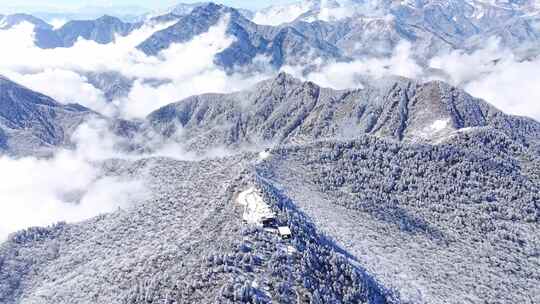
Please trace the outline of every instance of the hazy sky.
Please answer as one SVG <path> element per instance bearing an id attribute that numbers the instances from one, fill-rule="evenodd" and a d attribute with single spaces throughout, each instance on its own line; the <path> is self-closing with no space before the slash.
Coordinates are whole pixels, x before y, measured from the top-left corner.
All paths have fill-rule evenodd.
<path id="1" fill-rule="evenodd" d="M 29 8 L 30 10 L 61 9 L 75 9 L 86 6 L 138 6 L 151 9 L 167 7 L 179 3 L 189 3 L 205 1 L 207 0 L 91 0 L 20 0 L 16 1 L 10 0 L 0 0 L 0 10 L 4 11 L 19 7 Z M 253 9 L 260 8 L 280 3 L 284 3 L 297 2 L 294 0 L 216 0 L 214 2 L 236 7 L 241 7 Z"/>

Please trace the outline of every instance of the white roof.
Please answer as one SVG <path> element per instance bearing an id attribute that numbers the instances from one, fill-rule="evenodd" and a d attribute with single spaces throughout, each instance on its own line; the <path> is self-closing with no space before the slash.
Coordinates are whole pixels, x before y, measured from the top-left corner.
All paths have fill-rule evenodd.
<path id="1" fill-rule="evenodd" d="M 290 235 L 292 234 L 290 229 L 289 227 L 281 226 L 283 227 L 278 227 L 278 231 L 280 235 Z"/>

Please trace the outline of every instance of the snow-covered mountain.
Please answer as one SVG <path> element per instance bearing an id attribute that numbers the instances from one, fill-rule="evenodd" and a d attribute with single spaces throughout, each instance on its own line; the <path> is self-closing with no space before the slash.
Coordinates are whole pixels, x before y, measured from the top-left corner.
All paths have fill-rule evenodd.
<path id="1" fill-rule="evenodd" d="M 166 9 L 162 10 L 155 11 L 151 13 L 146 14 L 143 19 L 147 19 L 169 14 L 173 14 L 179 16 L 184 16 L 190 14 L 194 9 L 202 6 L 206 6 L 212 2 L 197 2 L 195 3 L 179 3 Z M 245 18 L 249 19 L 253 18 L 253 12 L 245 9 L 236 8 Z"/>
<path id="2" fill-rule="evenodd" d="M 465 92 L 441 82 L 430 82 L 424 83 L 408 79 L 391 77 L 369 82 L 362 89 L 339 91 L 320 87 L 310 82 L 302 82 L 282 72 L 276 78 L 260 83 L 248 91 L 225 95 L 209 94 L 191 97 L 160 109 L 149 115 L 148 119 L 151 125 L 166 136 L 175 135 L 180 127 L 184 142 L 198 150 L 211 146 L 226 146 L 292 144 L 307 143 L 329 138 L 348 140 L 369 134 L 374 136 L 408 142 L 443 142 L 459 135 L 462 130 L 493 129 L 519 141 L 540 143 L 540 124 L 529 119 L 505 115 L 485 102 L 474 98 Z"/>
<path id="3" fill-rule="evenodd" d="M 79 105 L 63 105 L 44 95 L 30 90 L 13 82 L 5 77 L 0 76 L 0 153 L 6 153 L 20 156 L 46 154 L 52 153 L 56 147 L 68 144 L 72 133 L 84 120 L 95 113 Z"/>
<path id="4" fill-rule="evenodd" d="M 76 224 L 61 223 L 45 228 L 31 228 L 11 235 L 0 247 L 0 302 L 5 303 L 73 303 L 156 303 L 169 301 L 196 303 L 441 303 L 469 301 L 473 303 L 495 302 L 506 303 L 538 301 L 539 270 L 534 259 L 538 241 L 540 209 L 538 196 L 540 123 L 502 113 L 459 90 L 439 82 L 421 83 L 405 79 L 389 79 L 358 90 L 334 91 L 281 74 L 246 91 L 228 95 L 205 94 L 163 108 L 148 117 L 148 124 L 166 134 L 178 133 L 173 127 L 182 127 L 181 137 L 199 149 L 251 146 L 261 152 L 266 141 L 276 145 L 265 153 L 235 151 L 235 155 L 212 160 L 180 161 L 163 157 L 105 161 L 98 165 L 103 175 L 125 179 L 143 178 L 151 196 L 126 208 Z M 269 214 L 274 214 L 274 228 L 244 223 L 245 208 L 238 199 L 248 190 Z M 4 79 L 6 96 L 17 96 L 13 103 L 25 105 L 24 94 L 33 94 Z M 290 238 L 279 237 L 277 226 L 291 230 Z M 12 121 L 17 112 L 5 117 Z"/>
<path id="5" fill-rule="evenodd" d="M 141 26 L 141 24 L 133 24 L 124 22 L 118 18 L 110 16 L 103 16 L 94 20 L 82 20 L 70 21 L 54 32 L 59 36 L 62 41 L 62 47 L 71 47 L 80 38 L 97 42 L 97 43 L 106 44 L 114 41 L 116 35 L 125 36 Z"/>
<path id="6" fill-rule="evenodd" d="M 40 19 L 28 14 L 14 14 L 12 15 L 0 16 L 0 30 L 9 29 L 24 22 L 30 23 L 39 29 L 52 29 L 52 26 Z"/>
<path id="7" fill-rule="evenodd" d="M 222 5 L 208 4 L 196 8 L 189 14 L 183 17 L 175 24 L 154 34 L 137 47 L 148 55 L 156 55 L 170 46 L 174 43 L 184 43 L 205 32 L 227 18 L 226 33 L 235 39 L 233 43 L 224 50 L 216 55 L 216 63 L 226 68 L 232 68 L 251 64 L 256 57 L 261 56 L 268 58 L 272 67 L 277 68 L 287 64 L 299 64 L 303 63 L 309 66 L 313 60 L 319 58 L 325 60 L 342 58 L 340 50 L 333 45 L 316 36 L 308 36 L 291 26 L 278 27 L 258 25 L 246 18 L 236 10 Z"/>
<path id="8" fill-rule="evenodd" d="M 339 35 L 341 40 L 352 39 L 354 45 L 365 45 L 355 52 L 350 46 L 345 51 L 349 55 L 370 53 L 368 45 L 374 40 L 387 40 L 383 43 L 375 42 L 377 46 L 384 45 L 388 46 L 395 45 L 395 39 L 413 41 L 422 40 L 420 55 L 429 55 L 440 51 L 447 47 L 467 49 L 477 47 L 479 42 L 494 37 L 500 39 L 503 46 L 518 48 L 524 43 L 539 44 L 540 31 L 538 26 L 540 18 L 538 1 L 482 1 L 474 0 L 426 1 L 368 1 L 364 0 L 332 1 L 323 1 L 313 0 L 287 5 L 274 6 L 257 12 L 253 20 L 264 24 L 270 22 L 274 25 L 293 22 L 326 22 L 340 30 Z M 371 33 L 375 33 L 375 37 L 368 39 L 364 38 Z M 325 25 L 327 29 L 332 26 Z"/>
<path id="9" fill-rule="evenodd" d="M 412 55 L 423 64 L 436 55 L 458 49 L 469 52 L 485 46 L 483 42 L 494 38 L 500 41 L 500 47 L 526 52 L 540 44 L 540 19 L 539 10 L 532 2 L 514 3 L 457 0 L 445 1 L 311 1 L 290 5 L 272 7 L 258 12 L 252 20 L 240 11 L 230 8 L 207 3 L 181 4 L 159 14 L 155 17 L 136 23 L 127 23 L 115 17 L 105 16 L 95 20 L 71 21 L 56 30 L 41 20 L 29 15 L 5 16 L 2 22 L 5 29 L 24 20 L 36 24 L 36 44 L 42 48 L 69 47 L 80 37 L 103 43 L 111 43 L 116 35 L 126 36 L 146 22 L 177 22 L 168 28 L 154 34 L 138 47 L 149 55 L 154 55 L 175 43 L 186 42 L 217 24 L 218 20 L 231 16 L 227 32 L 237 42 L 216 57 L 217 63 L 228 68 L 250 65 L 255 58 L 265 58 L 271 61 L 273 67 L 278 68 L 288 64 L 299 65 L 310 62 L 316 62 L 316 58 L 334 61 L 346 61 L 357 58 L 390 56 L 401 42 L 409 42 L 412 47 Z M 274 25 L 264 25 L 264 12 L 268 13 Z"/>
<path id="10" fill-rule="evenodd" d="M 130 54 L 126 65 L 99 64 L 96 70 L 82 66 L 73 73 L 82 77 L 76 81 L 100 90 L 113 108 L 145 100 L 156 110 L 134 121 L 106 116 L 76 104 L 64 104 L 0 76 L 0 194 L 2 208 L 9 208 L 12 197 L 31 188 L 40 172 L 18 174 L 20 165 L 6 171 L 5 163 L 55 165 L 78 168 L 78 162 L 91 169 L 89 180 L 117 193 L 117 181 L 128 182 L 125 193 L 142 191 L 145 195 L 125 195 L 126 204 L 106 210 L 105 214 L 74 223 L 61 222 L 47 227 L 34 227 L 15 232 L 0 243 L 0 304 L 97 303 L 125 304 L 236 303 L 365 303 L 369 304 L 540 303 L 540 266 L 540 121 L 506 114 L 487 102 L 445 82 L 392 76 L 358 75 L 358 88 L 332 89 L 276 71 L 285 66 L 309 80 L 312 72 L 333 74 L 320 67 L 327 62 L 341 68 L 364 58 L 389 58 L 401 43 L 410 45 L 409 55 L 420 65 L 439 53 L 464 54 L 480 49 L 488 38 L 497 37 L 504 47 L 540 49 L 538 1 L 466 0 L 315 0 L 267 8 L 254 15 L 214 3 L 181 4 L 134 23 L 110 16 L 87 20 L 73 20 L 58 28 L 28 14 L 0 16 L 0 30 L 7 30 L 23 22 L 33 23 L 39 48 L 71 47 L 79 37 L 106 44 L 131 33 L 148 22 L 168 22 L 168 27 L 153 33 Z M 194 85 L 213 91 L 215 81 L 232 86 L 262 72 L 274 75 L 249 88 L 222 94 L 209 92 L 177 100 L 168 100 L 184 87 L 173 75 L 189 69 L 197 54 L 178 56 L 184 65 L 164 64 L 171 46 L 191 42 L 207 32 L 231 42 L 209 56 L 209 66 L 197 61 L 210 76 L 195 77 Z M 51 207 L 41 193 L 22 198 L 23 203 L 36 197 L 48 213 L 60 208 L 78 208 L 89 184 L 63 189 L 79 177 L 77 169 L 73 175 L 61 175 L 53 188 L 44 177 L 37 180 L 44 192 L 68 198 Z M 58 73 L 47 65 L 34 64 L 26 70 L 17 66 L 11 75 L 22 78 L 33 73 Z M 519 80 L 535 83 L 526 60 L 517 64 Z M 13 185 L 10 177 L 23 174 L 24 185 Z M 156 65 L 169 71 L 162 74 L 149 67 Z M 109 197 L 98 190 L 98 202 Z M 264 64 L 264 72 L 253 68 Z"/>
<path id="11" fill-rule="evenodd" d="M 448 1 L 432 0 L 404 0 L 400 1 L 384 0 L 305 0 L 290 4 L 271 6 L 255 13 L 254 21 L 259 21 L 260 24 L 265 24 L 278 25 L 279 23 L 291 22 L 299 18 L 303 20 L 318 20 L 331 21 L 353 16 L 365 16 L 370 17 L 391 14 L 402 9 L 408 9 L 423 10 L 436 5 L 444 6 L 449 14 L 459 13 L 471 18 L 481 19 L 483 17 L 499 18 L 505 15 L 529 15 L 536 14 L 540 8 L 538 1 L 530 0 L 521 1 L 473 0 L 452 0 Z"/>
<path id="12" fill-rule="evenodd" d="M 296 3 L 292 4 L 280 5 L 272 6 L 258 11 L 254 14 L 253 21 L 258 24 L 265 25 L 271 25 L 276 26 L 285 23 L 291 22 L 295 20 L 300 16 L 309 11 L 315 9 L 316 3 L 313 1 L 303 1 Z"/>

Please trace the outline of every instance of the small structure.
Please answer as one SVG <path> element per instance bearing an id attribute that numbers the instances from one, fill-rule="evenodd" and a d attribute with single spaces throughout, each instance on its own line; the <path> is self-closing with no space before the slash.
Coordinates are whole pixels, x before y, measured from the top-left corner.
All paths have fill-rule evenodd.
<path id="1" fill-rule="evenodd" d="M 289 227 L 285 226 L 282 226 L 278 227 L 278 232 L 281 238 L 284 239 L 290 239 L 292 237 L 292 233 Z"/>
<path id="2" fill-rule="evenodd" d="M 272 215 L 268 216 L 267 216 L 263 218 L 262 219 L 262 224 L 263 228 L 276 228 L 277 226 L 277 222 L 274 216 Z"/>

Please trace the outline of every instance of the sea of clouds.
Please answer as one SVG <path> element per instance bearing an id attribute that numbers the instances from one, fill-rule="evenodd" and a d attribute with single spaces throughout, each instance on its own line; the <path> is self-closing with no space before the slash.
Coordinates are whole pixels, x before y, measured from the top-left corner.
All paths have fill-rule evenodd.
<path id="1" fill-rule="evenodd" d="M 171 24 L 149 24 L 125 37 L 117 37 L 115 42 L 104 45 L 81 39 L 73 47 L 45 50 L 34 46 L 34 30 L 30 24 L 21 24 L 9 30 L 0 31 L 0 74 L 31 89 L 48 95 L 62 103 L 79 103 L 111 118 L 140 119 L 161 107 L 189 96 L 205 93 L 226 93 L 249 88 L 259 81 L 272 77 L 280 71 L 265 70 L 249 71 L 242 69 L 229 74 L 214 63 L 214 56 L 235 41 L 226 34 L 228 20 L 226 18 L 207 32 L 186 43 L 174 44 L 155 57 L 147 56 L 135 48 L 155 32 Z M 110 158 L 133 159 L 151 156 L 164 156 L 192 160 L 198 157 L 187 152 L 179 142 L 164 141 L 158 136 L 145 143 L 154 146 L 151 154 L 134 154 L 116 149 L 120 140 L 109 132 L 105 122 L 91 121 L 79 127 L 72 140 L 78 145 L 74 150 L 60 150 L 53 157 L 45 159 L 0 157 L 0 240 L 18 229 L 38 225 L 43 226 L 59 221 L 79 221 L 142 201 L 150 195 L 142 179 L 126 179 L 104 175 L 98 163 Z M 507 113 L 527 116 L 540 120 L 540 88 L 537 75 L 540 68 L 540 58 L 524 60 L 515 56 L 511 51 L 500 48 L 497 40 L 492 40 L 483 48 L 471 53 L 458 51 L 442 54 L 430 59 L 427 65 L 418 64 L 408 42 L 402 42 L 394 50 L 392 56 L 385 58 L 359 58 L 351 62 L 321 62 L 316 70 L 306 73 L 301 66 L 287 66 L 281 69 L 303 79 L 336 89 L 361 88 L 366 78 L 379 78 L 393 75 L 426 80 L 444 80 L 486 100 Z M 133 84 L 128 94 L 110 101 L 101 90 L 93 86 L 85 75 L 89 73 L 115 72 L 131 80 Z M 207 155 L 213 157 L 230 153 L 224 150 L 216 150 Z"/>

